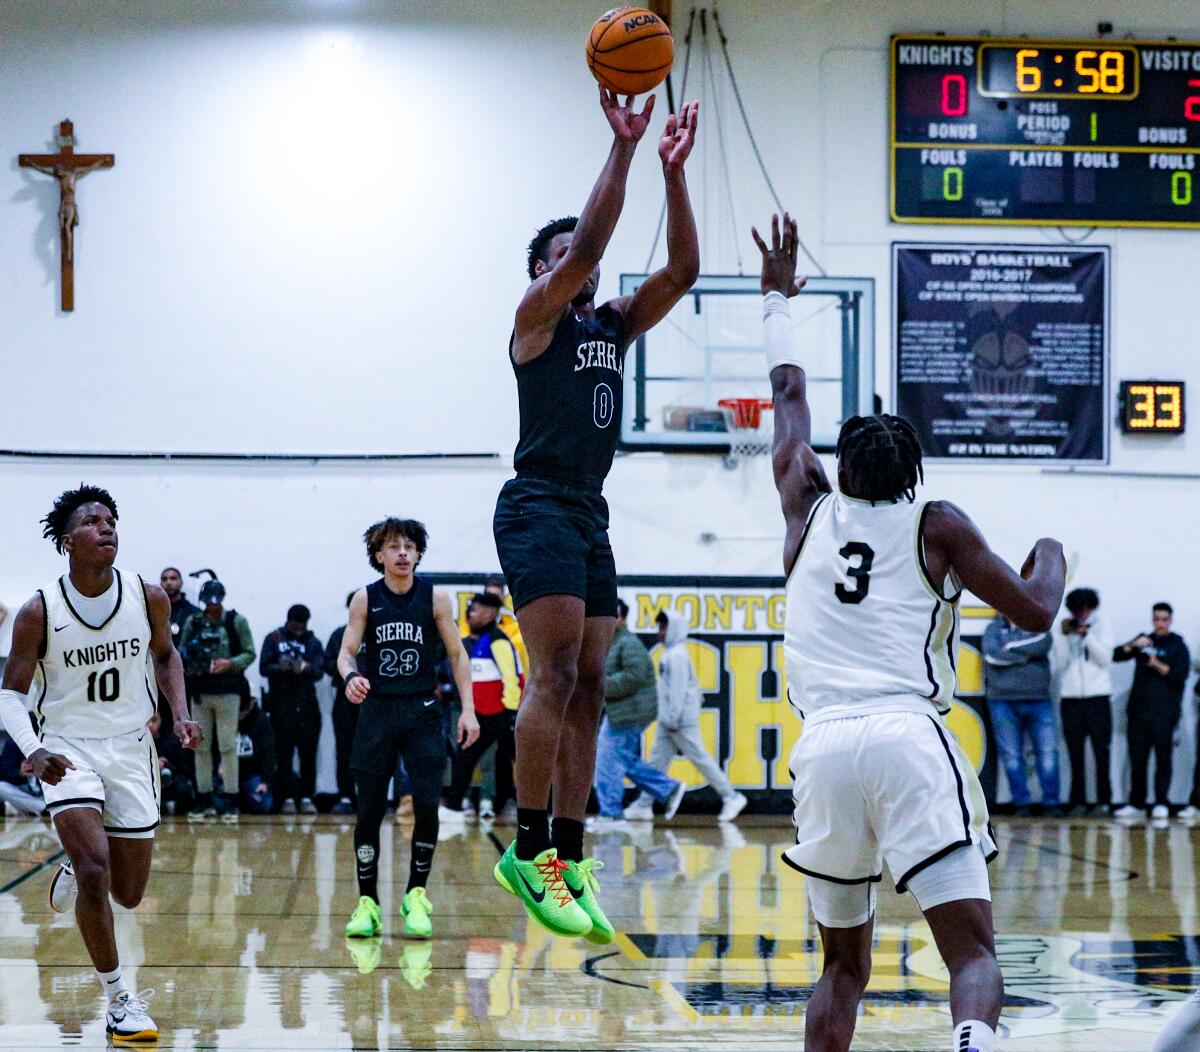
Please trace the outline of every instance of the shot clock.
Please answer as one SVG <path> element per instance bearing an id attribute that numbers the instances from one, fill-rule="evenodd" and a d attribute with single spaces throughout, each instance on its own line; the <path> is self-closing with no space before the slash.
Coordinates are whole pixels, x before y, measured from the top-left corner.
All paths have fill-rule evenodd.
<path id="1" fill-rule="evenodd" d="M 1182 434 L 1185 426 L 1184 405 L 1185 384 L 1181 381 L 1135 380 L 1121 382 L 1119 400 L 1122 431 L 1128 434 Z"/>
<path id="2" fill-rule="evenodd" d="M 891 44 L 891 218 L 901 222 L 1179 227 L 1200 228 L 1200 42 L 1130 42 L 895 36 Z"/>

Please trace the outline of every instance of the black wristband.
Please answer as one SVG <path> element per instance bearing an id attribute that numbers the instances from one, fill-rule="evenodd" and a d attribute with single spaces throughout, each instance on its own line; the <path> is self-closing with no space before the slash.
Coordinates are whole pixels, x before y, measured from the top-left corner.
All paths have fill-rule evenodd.
<path id="1" fill-rule="evenodd" d="M 350 674 L 344 681 L 344 686 L 348 686 L 353 679 L 357 678 L 362 678 L 366 679 L 365 675 L 360 672 L 356 671 Z"/>

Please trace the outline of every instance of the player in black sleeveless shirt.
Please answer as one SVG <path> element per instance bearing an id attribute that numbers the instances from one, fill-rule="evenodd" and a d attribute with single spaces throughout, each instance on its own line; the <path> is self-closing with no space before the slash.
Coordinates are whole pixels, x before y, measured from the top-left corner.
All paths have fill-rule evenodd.
<path id="1" fill-rule="evenodd" d="M 408 937 L 429 938 L 431 907 L 425 891 L 438 836 L 438 807 L 446 760 L 446 739 L 442 713 L 434 692 L 438 638 L 448 652 L 462 704 L 457 737 L 465 748 L 477 738 L 479 730 L 474 710 L 469 659 L 460 641 L 451 597 L 414 573 L 426 549 L 427 533 L 421 522 L 388 518 L 371 526 L 364 535 L 369 562 L 384 577 L 353 594 L 338 663 L 348 701 L 361 705 L 350 764 L 356 781 L 358 802 L 354 839 L 360 899 L 345 931 L 348 937 L 369 937 L 379 934 L 382 925 L 377 880 L 380 829 L 386 810 L 388 784 L 402 754 L 412 785 L 414 816 L 409 882 L 401 906 Z"/>
<path id="2" fill-rule="evenodd" d="M 640 114 L 601 88 L 601 105 L 615 137 L 610 154 L 580 217 L 557 220 L 540 229 L 529 247 L 528 268 L 531 283 L 517 310 L 509 351 L 517 380 L 520 409 L 520 437 L 515 456 L 516 477 L 505 484 L 497 504 L 493 532 L 530 658 L 530 672 L 517 719 L 515 776 L 519 813 L 517 838 L 496 868 L 498 882 L 521 898 L 531 916 L 559 935 L 585 935 L 597 943 L 612 941 L 613 930 L 595 900 L 592 861 L 582 857 L 583 820 L 594 773 L 596 736 L 603 700 L 606 657 L 616 623 L 616 576 L 602 486 L 610 469 L 620 430 L 623 368 L 627 345 L 662 319 L 693 284 L 699 271 L 699 247 L 683 171 L 697 127 L 697 102 L 669 117 L 658 147 L 666 184 L 668 261 L 632 295 L 595 305 L 600 263 L 623 206 L 627 176 L 636 145 L 648 127 L 653 96 Z M 546 813 L 552 787 L 555 812 L 553 842 Z"/>

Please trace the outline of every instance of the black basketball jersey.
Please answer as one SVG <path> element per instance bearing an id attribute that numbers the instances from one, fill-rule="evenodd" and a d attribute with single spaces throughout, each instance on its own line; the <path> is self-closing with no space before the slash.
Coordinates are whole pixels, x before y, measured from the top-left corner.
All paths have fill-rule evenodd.
<path id="1" fill-rule="evenodd" d="M 410 590 L 401 596 L 393 593 L 381 578 L 366 587 L 368 607 L 367 624 L 359 667 L 371 683 L 371 695 L 401 696 L 410 695 L 430 696 L 434 693 L 437 631 L 434 616 L 433 585 L 417 575 Z"/>
<path id="2" fill-rule="evenodd" d="M 599 485 L 609 473 L 620 432 L 625 346 L 623 315 L 608 305 L 602 305 L 591 320 L 582 319 L 570 308 L 557 327 L 547 351 L 529 362 L 514 365 L 518 388 L 520 416 L 520 434 L 513 462 L 517 472 Z"/>

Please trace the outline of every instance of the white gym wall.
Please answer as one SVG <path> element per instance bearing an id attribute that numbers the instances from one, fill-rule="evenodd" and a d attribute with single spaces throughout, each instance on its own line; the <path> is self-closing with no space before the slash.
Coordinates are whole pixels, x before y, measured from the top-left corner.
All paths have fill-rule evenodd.
<path id="1" fill-rule="evenodd" d="M 40 450 L 310 452 L 501 452 L 502 460 L 379 465 L 0 459 L 0 599 L 12 608 L 63 570 L 37 524 L 57 492 L 84 479 L 109 486 L 122 508 L 122 565 L 155 578 L 163 564 L 216 567 L 260 641 L 293 601 L 307 602 L 323 639 L 340 620 L 346 590 L 370 577 L 359 538 L 367 523 L 388 512 L 424 518 L 432 533 L 429 570 L 497 569 L 490 524 L 495 495 L 509 473 L 517 426 L 515 387 L 505 350 L 531 232 L 547 218 L 580 210 L 610 139 L 582 56 L 586 28 L 607 4 L 580 0 L 461 3 L 318 0 L 201 4 L 185 0 L 125 0 L 121 3 L 10 1 L 0 6 L 0 134 L 9 160 L 0 167 L 0 448 Z M 1089 36 L 1101 16 L 1142 37 L 1200 36 L 1200 5 L 1192 0 L 1149 0 L 1107 11 L 1090 2 L 790 2 L 722 0 L 720 11 L 752 122 L 776 185 L 828 272 L 877 280 L 877 390 L 890 391 L 889 242 L 933 239 L 1062 243 L 1057 230 L 899 227 L 886 221 L 887 37 L 901 31 Z M 925 492 L 966 506 L 1002 553 L 1018 563 L 1038 534 L 1059 535 L 1078 561 L 1074 583 L 1097 586 L 1117 638 L 1148 627 L 1152 601 L 1173 601 L 1179 630 L 1200 647 L 1200 565 L 1193 540 L 1200 515 L 1200 435 L 1114 439 L 1111 467 L 1086 473 L 1007 467 L 931 467 Z M 718 460 L 651 454 L 619 459 L 607 487 L 619 570 L 630 573 L 759 574 L 779 571 L 781 520 L 766 464 L 732 474 Z M 1197 397 L 1200 237 L 1188 231 L 1101 230 L 1089 242 L 1113 245 L 1112 378 L 1185 378 Z M 79 152 L 115 152 L 116 167 L 80 181 L 75 314 L 57 312 L 57 186 L 16 166 L 16 153 L 48 150 L 59 119 L 75 121 Z M 618 273 L 643 270 L 662 198 L 653 138 L 667 112 L 665 98 L 635 164 L 624 214 L 605 261 L 602 294 L 615 294 Z M 735 273 L 736 256 L 708 106 L 689 176 L 702 227 L 705 273 Z M 726 91 L 721 94 L 741 229 L 773 209 Z M 756 266 L 748 235 L 739 246 L 748 271 Z M 675 0 L 680 36 L 691 4 Z"/>

